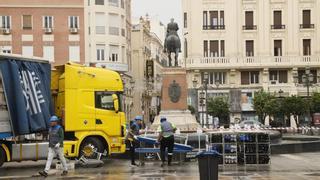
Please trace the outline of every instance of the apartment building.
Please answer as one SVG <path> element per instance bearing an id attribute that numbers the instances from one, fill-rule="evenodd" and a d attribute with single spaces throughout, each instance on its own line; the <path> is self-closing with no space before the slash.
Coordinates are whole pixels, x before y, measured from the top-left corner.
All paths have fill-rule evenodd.
<path id="1" fill-rule="evenodd" d="M 189 104 L 195 106 L 201 116 L 206 116 L 205 105 L 200 103 L 200 95 L 204 88 L 204 80 L 208 81 L 207 98 L 222 95 L 228 96 L 231 103 L 231 122 L 256 118 L 252 103 L 255 92 L 261 89 L 279 96 L 288 96 L 292 95 L 307 96 L 307 88 L 303 86 L 306 72 L 312 75 L 310 93 L 319 90 L 320 60 L 320 1 L 316 0 L 203 0 L 196 1 L 191 0 L 182 0 L 184 22 L 183 24 L 186 65 L 188 72 Z"/>
<path id="2" fill-rule="evenodd" d="M 129 42 L 130 40 L 131 17 L 130 6 L 131 0 L 87 0 L 85 3 L 85 23 L 86 31 L 85 35 L 86 43 L 86 58 L 87 62 L 94 63 L 98 66 L 102 66 L 108 68 L 121 72 L 125 72 L 129 71 L 128 63 L 130 55 L 130 49 L 127 48 L 131 46 Z"/>
<path id="3" fill-rule="evenodd" d="M 133 101 L 132 97 L 133 91 L 131 60 L 131 0 L 74 0 L 70 1 L 56 0 L 0 0 L 0 52 L 7 53 L 21 54 L 25 56 L 34 56 L 43 57 L 50 60 L 54 65 L 63 64 L 70 61 L 93 66 L 111 69 L 121 73 L 124 84 L 125 93 L 122 104 L 124 110 L 127 114 L 127 119 L 131 118 L 131 109 L 133 105 Z"/>
<path id="4" fill-rule="evenodd" d="M 86 64 L 97 66 L 114 70 L 120 73 L 124 84 L 123 109 L 128 120 L 132 119 L 133 98 L 134 90 L 134 82 L 132 78 L 131 48 L 131 47 L 131 0 L 84 0 L 85 28 L 85 54 Z"/>
<path id="5" fill-rule="evenodd" d="M 165 27 L 159 21 L 151 19 L 147 16 L 145 17 L 141 17 L 137 23 L 133 24 L 132 29 L 132 49 L 133 73 L 133 77 L 135 81 L 135 93 L 133 97 L 135 106 L 133 111 L 135 115 L 144 115 L 144 119 L 146 124 L 148 124 L 153 121 L 154 117 L 159 113 L 161 105 L 160 96 L 161 98 L 162 76 L 162 70 L 165 65 L 166 67 L 167 57 L 163 52 L 163 43 L 161 40 L 162 37 L 158 37 L 157 32 L 164 32 Z M 154 27 L 150 26 L 154 23 Z M 151 32 L 152 28 L 155 32 Z"/>
<path id="6" fill-rule="evenodd" d="M 84 34 L 84 13 L 83 0 L 64 1 L 62 0 L 11 0 L 0 0 L 0 50 L 4 53 L 8 53 L 21 54 L 25 56 L 36 56 L 43 57 L 50 60 L 55 64 L 63 64 L 64 62 L 71 61 L 84 63 L 85 59 Z"/>

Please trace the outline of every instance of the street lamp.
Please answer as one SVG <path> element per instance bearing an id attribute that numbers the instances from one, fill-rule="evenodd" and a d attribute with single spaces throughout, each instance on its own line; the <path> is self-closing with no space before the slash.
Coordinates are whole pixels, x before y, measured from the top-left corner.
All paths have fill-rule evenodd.
<path id="1" fill-rule="evenodd" d="M 206 105 L 204 100 L 205 98 L 205 94 L 202 88 L 202 91 L 200 93 L 200 103 L 202 114 L 201 118 L 201 122 L 202 128 L 204 125 L 204 106 Z"/>
<path id="2" fill-rule="evenodd" d="M 303 86 L 305 86 L 307 89 L 307 98 L 309 102 L 310 100 L 310 86 L 312 86 L 314 79 L 315 78 L 313 74 L 311 73 L 310 68 L 311 67 L 306 67 L 305 69 L 305 73 L 301 75 L 303 76 L 301 78 Z M 309 123 L 311 124 L 311 119 L 310 108 L 309 106 L 307 113 Z M 299 83 L 299 76 L 297 75 L 295 75 L 294 78 L 296 84 Z"/>
<path id="3" fill-rule="evenodd" d="M 209 124 L 208 119 L 208 105 L 207 107 L 208 101 L 208 92 L 207 94 L 208 88 L 209 74 L 208 72 L 204 72 L 204 81 L 203 83 L 205 91 L 205 110 L 206 124 L 207 128 Z"/>

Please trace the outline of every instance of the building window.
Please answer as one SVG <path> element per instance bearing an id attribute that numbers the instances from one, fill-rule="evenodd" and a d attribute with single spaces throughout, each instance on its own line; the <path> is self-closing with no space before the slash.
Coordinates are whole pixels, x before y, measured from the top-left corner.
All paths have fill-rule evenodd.
<path id="1" fill-rule="evenodd" d="M 80 47 L 78 46 L 69 46 L 69 61 L 78 62 L 80 62 Z"/>
<path id="2" fill-rule="evenodd" d="M 220 26 L 223 27 L 224 30 L 224 28 L 225 22 L 224 24 L 225 20 L 224 15 L 224 11 L 220 11 Z M 222 28 L 221 27 L 221 29 L 222 29 Z"/>
<path id="3" fill-rule="evenodd" d="M 109 25 L 110 23 L 109 30 L 109 35 L 114 35 L 118 36 L 120 33 L 120 22 L 121 24 L 120 17 L 116 14 L 109 14 Z"/>
<path id="4" fill-rule="evenodd" d="M 96 45 L 97 60 L 98 61 L 104 61 L 105 59 L 105 45 L 103 44 L 99 44 L 101 45 Z"/>
<path id="5" fill-rule="evenodd" d="M 255 84 L 259 84 L 259 71 L 242 71 L 241 74 L 241 84 L 244 85 Z"/>
<path id="6" fill-rule="evenodd" d="M 204 57 L 224 57 L 225 55 L 225 42 L 224 40 L 220 40 L 220 47 L 219 44 L 219 40 L 211 40 L 209 41 L 205 40 L 204 42 L 204 46 L 203 53 Z"/>
<path id="7" fill-rule="evenodd" d="M 95 0 L 95 5 L 104 5 L 104 0 Z"/>
<path id="8" fill-rule="evenodd" d="M 225 72 L 208 72 L 208 84 L 213 85 L 218 84 L 216 83 L 222 84 L 226 84 L 227 77 L 227 73 Z M 202 84 L 205 80 L 204 77 L 204 72 L 202 72 L 201 74 L 202 82 L 201 80 Z"/>
<path id="9" fill-rule="evenodd" d="M 226 41 L 222 40 L 220 42 L 220 57 L 225 57 L 225 42 Z"/>
<path id="10" fill-rule="evenodd" d="M 32 57 L 33 55 L 33 46 L 23 46 L 22 49 L 22 54 L 23 56 Z"/>
<path id="11" fill-rule="evenodd" d="M 184 43 L 184 48 L 185 58 L 188 58 L 188 43 L 186 37 Z"/>
<path id="12" fill-rule="evenodd" d="M 210 52 L 210 57 L 219 57 L 219 41 L 217 40 L 212 40 L 214 41 L 210 41 L 210 50 L 209 54 Z"/>
<path id="13" fill-rule="evenodd" d="M 274 29 L 285 29 L 285 25 L 282 24 L 282 11 L 273 11 L 273 25 L 271 25 L 271 28 Z"/>
<path id="14" fill-rule="evenodd" d="M 53 16 L 44 16 L 43 19 L 43 27 L 46 28 L 53 28 Z"/>
<path id="15" fill-rule="evenodd" d="M 185 11 L 184 16 L 184 28 L 187 28 L 187 13 Z"/>
<path id="16" fill-rule="evenodd" d="M 274 40 L 274 56 L 282 56 L 282 40 Z"/>
<path id="17" fill-rule="evenodd" d="M 25 15 L 21 16 L 23 17 L 23 29 L 32 29 L 32 16 L 30 15 Z"/>
<path id="18" fill-rule="evenodd" d="M 247 40 L 246 43 L 246 55 L 247 57 L 251 57 L 254 56 L 254 41 L 252 40 Z"/>
<path id="19" fill-rule="evenodd" d="M 11 54 L 12 52 L 12 47 L 10 46 L 3 46 L 1 47 L 0 48 L 0 49 L 2 52 L 3 53 Z"/>
<path id="20" fill-rule="evenodd" d="M 225 29 L 225 22 L 224 15 L 224 11 L 220 11 L 220 17 L 219 15 L 219 11 L 209 11 L 209 16 L 207 11 L 204 11 L 203 14 L 203 29 L 206 30 L 214 30 Z M 208 24 L 208 15 L 209 17 L 209 23 L 211 24 Z"/>
<path id="21" fill-rule="evenodd" d="M 258 28 L 256 27 L 258 26 L 254 25 L 254 12 L 252 11 L 246 11 L 245 14 L 245 25 L 243 27 L 244 30 L 254 30 Z"/>
<path id="22" fill-rule="evenodd" d="M 116 62 L 119 60 L 119 47 L 114 45 L 110 45 L 110 46 L 109 61 Z"/>
<path id="23" fill-rule="evenodd" d="M 79 27 L 79 23 L 78 20 L 79 22 L 79 17 L 77 16 L 69 16 L 69 28 L 74 28 L 78 29 Z"/>
<path id="24" fill-rule="evenodd" d="M 203 11 L 203 29 L 207 29 L 208 27 L 208 21 L 207 16 L 208 18 L 207 11 Z"/>
<path id="25" fill-rule="evenodd" d="M 109 0 L 109 6 L 112 6 L 119 7 L 119 0 Z"/>
<path id="26" fill-rule="evenodd" d="M 5 28 L 10 29 L 11 27 L 11 16 L 0 16 L 0 28 Z"/>
<path id="27" fill-rule="evenodd" d="M 286 70 L 271 70 L 273 71 L 269 71 L 269 79 L 271 83 L 272 84 L 287 83 L 288 83 L 288 71 Z"/>
<path id="28" fill-rule="evenodd" d="M 311 54 L 311 39 L 303 39 L 303 56 L 310 56 Z"/>
<path id="29" fill-rule="evenodd" d="M 97 13 L 95 14 L 96 22 L 96 34 L 105 34 L 105 18 L 106 18 L 104 13 Z"/>
<path id="30" fill-rule="evenodd" d="M 302 24 L 300 26 L 301 30 L 302 29 L 314 28 L 314 24 L 311 24 L 311 10 L 303 10 L 302 13 Z"/>
<path id="31" fill-rule="evenodd" d="M 121 8 L 125 9 L 123 8 L 125 8 L 125 4 L 124 0 L 121 0 Z"/>
<path id="32" fill-rule="evenodd" d="M 43 58 L 51 61 L 54 61 L 54 46 L 43 46 Z"/>
<path id="33" fill-rule="evenodd" d="M 204 47 L 203 52 L 204 57 L 208 57 L 208 41 L 205 40 L 203 46 Z"/>

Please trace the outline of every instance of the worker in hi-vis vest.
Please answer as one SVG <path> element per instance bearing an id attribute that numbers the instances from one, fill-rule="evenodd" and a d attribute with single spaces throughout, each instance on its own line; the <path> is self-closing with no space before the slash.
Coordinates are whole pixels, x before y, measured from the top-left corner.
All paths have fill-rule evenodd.
<path id="1" fill-rule="evenodd" d="M 160 121 L 161 123 L 159 127 L 158 128 L 159 135 L 158 140 L 159 143 L 160 141 L 160 151 L 162 163 L 161 166 L 162 168 L 165 164 L 165 156 L 166 148 L 168 148 L 168 164 L 170 167 L 171 163 L 173 154 L 174 142 L 174 134 L 176 130 L 176 126 L 169 122 L 168 122 L 166 118 L 164 117 L 162 117 Z"/>

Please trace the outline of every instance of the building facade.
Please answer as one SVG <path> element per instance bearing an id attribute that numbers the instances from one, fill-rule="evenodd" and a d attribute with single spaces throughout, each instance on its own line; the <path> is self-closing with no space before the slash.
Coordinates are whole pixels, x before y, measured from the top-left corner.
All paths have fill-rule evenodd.
<path id="1" fill-rule="evenodd" d="M 50 60 L 53 65 L 63 64 L 69 61 L 71 61 L 92 66 L 107 68 L 121 73 L 124 84 L 123 109 L 127 114 L 127 118 L 131 119 L 131 110 L 133 106 L 133 100 L 132 96 L 133 92 L 131 57 L 131 0 L 74 0 L 70 1 L 56 0 L 4 0 L 0 2 L 0 50 L 4 53 L 8 53 L 21 54 L 25 56 L 34 56 L 43 57 Z"/>
<path id="2" fill-rule="evenodd" d="M 226 0 L 204 0 L 198 1 L 182 0 L 184 24 L 185 65 L 188 71 L 189 97 L 188 101 L 190 105 L 194 105 L 200 115 L 206 119 L 205 106 L 200 100 L 200 93 L 205 90 L 204 81 L 208 82 L 206 98 L 221 95 L 227 95 L 231 103 L 231 110 L 230 121 L 235 122 L 240 120 L 257 119 L 252 104 L 255 92 L 261 89 L 279 96 L 288 96 L 292 95 L 307 96 L 307 88 L 302 85 L 306 69 L 313 77 L 310 92 L 319 91 L 318 87 L 320 71 L 320 23 L 320 1 L 314 0 L 241 0 L 234 1 Z M 209 122 L 213 119 L 209 117 Z"/>
<path id="3" fill-rule="evenodd" d="M 132 29 L 132 57 L 133 77 L 135 81 L 135 92 L 133 97 L 135 106 L 134 107 L 134 115 L 143 115 L 145 122 L 147 125 L 153 122 L 154 117 L 159 113 L 160 109 L 161 101 L 160 102 L 161 97 L 162 77 L 162 68 L 166 65 L 167 59 L 166 55 L 163 52 L 163 43 L 157 35 L 157 34 L 151 31 L 151 21 L 148 17 L 143 18 L 142 16 L 137 24 L 133 24 Z"/>
<path id="4" fill-rule="evenodd" d="M 0 50 L 4 53 L 8 53 L 21 54 L 25 56 L 34 56 L 43 57 L 50 60 L 55 64 L 62 64 L 68 61 L 72 61 L 81 63 L 85 63 L 85 57 L 84 34 L 85 30 L 84 25 L 84 13 L 83 0 L 66 1 L 60 0 L 9 0 L 2 0 L 0 3 Z"/>

